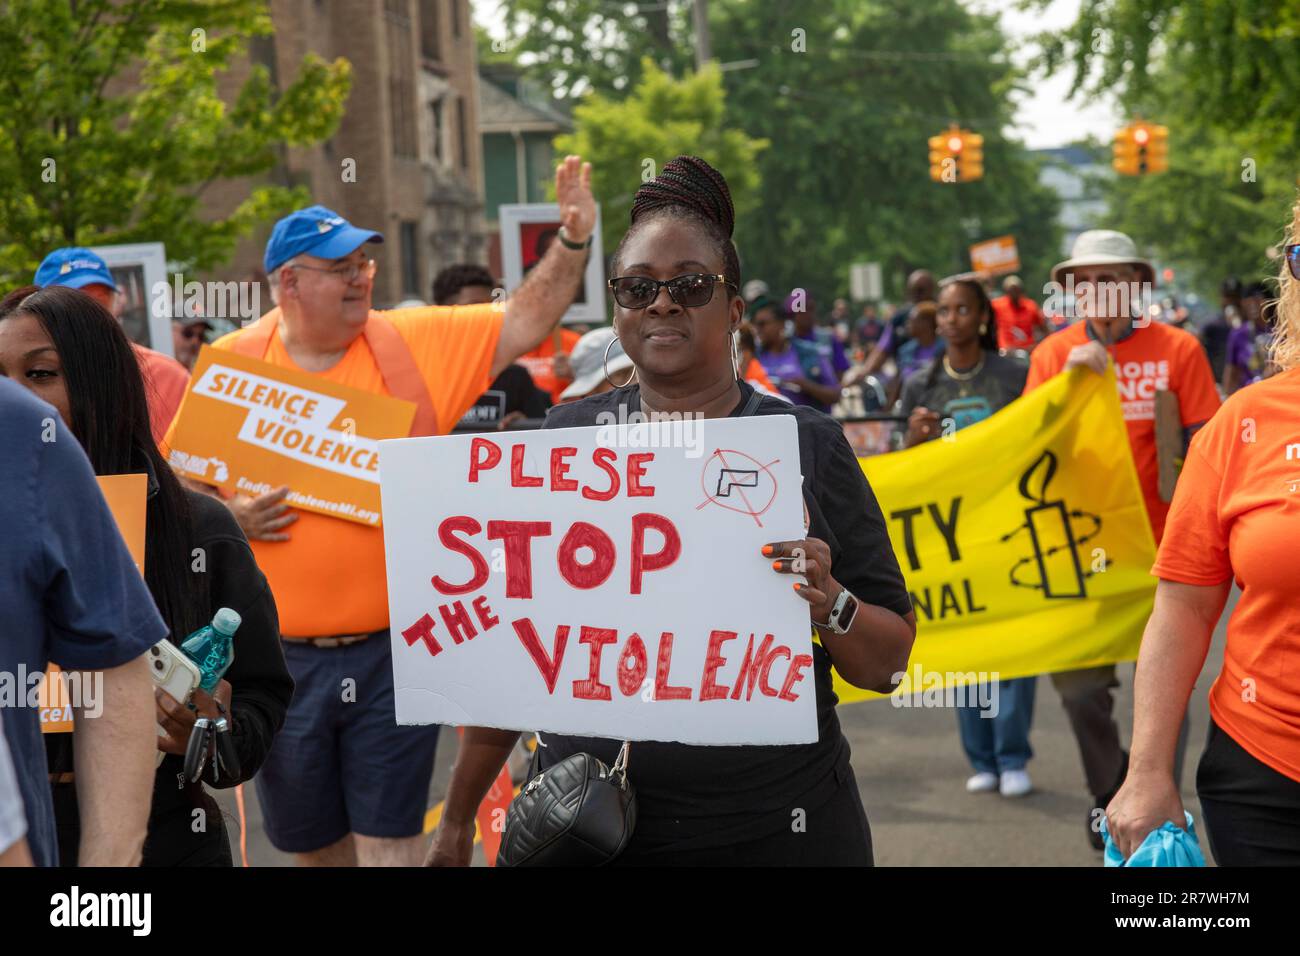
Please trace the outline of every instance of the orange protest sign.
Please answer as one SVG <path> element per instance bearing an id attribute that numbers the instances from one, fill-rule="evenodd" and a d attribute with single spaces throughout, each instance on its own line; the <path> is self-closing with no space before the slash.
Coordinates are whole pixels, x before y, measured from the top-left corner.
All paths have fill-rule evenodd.
<path id="1" fill-rule="evenodd" d="M 143 474 L 100 476 L 97 481 L 137 569 L 143 576 L 144 566 L 147 490 L 147 477 Z M 50 663 L 38 690 L 38 702 L 42 733 L 72 732 L 73 728 L 71 696 L 58 666 Z"/>
<path id="2" fill-rule="evenodd" d="M 980 273 L 993 274 L 1017 272 L 1021 267 L 1014 235 L 1005 235 L 974 244 L 969 247 L 972 271 Z"/>
<path id="3" fill-rule="evenodd" d="M 295 507 L 372 526 L 380 525 L 380 500 L 378 440 L 408 436 L 417 407 L 411 402 L 365 392 L 224 350 L 204 347 L 201 351 L 171 439 L 169 462 L 181 475 L 234 492 L 257 495 L 283 485 L 290 487 L 287 502 Z"/>

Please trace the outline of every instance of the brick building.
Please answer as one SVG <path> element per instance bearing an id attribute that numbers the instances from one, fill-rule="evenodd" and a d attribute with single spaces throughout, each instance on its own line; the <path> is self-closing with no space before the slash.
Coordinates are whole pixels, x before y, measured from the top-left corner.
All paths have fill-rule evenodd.
<path id="1" fill-rule="evenodd" d="M 478 78 L 469 0 L 270 0 L 275 34 L 249 43 L 249 60 L 266 65 L 274 82 L 294 76 L 304 55 L 313 52 L 328 60 L 344 56 L 353 66 L 352 88 L 340 126 L 332 139 L 310 148 L 283 148 L 281 162 L 263 181 L 307 186 L 314 202 L 328 206 L 360 226 L 383 231 L 386 243 L 376 248 L 375 304 L 384 308 L 411 297 L 429 301 L 432 278 L 441 267 L 456 261 L 481 261 L 486 257 L 481 142 L 478 132 Z M 213 278 L 229 280 L 259 275 L 269 224 L 240 245 L 231 263 Z M 204 199 L 214 216 L 229 214 L 249 193 L 248 179 L 215 183 Z M 225 78 L 233 91 L 248 75 L 244 68 Z"/>

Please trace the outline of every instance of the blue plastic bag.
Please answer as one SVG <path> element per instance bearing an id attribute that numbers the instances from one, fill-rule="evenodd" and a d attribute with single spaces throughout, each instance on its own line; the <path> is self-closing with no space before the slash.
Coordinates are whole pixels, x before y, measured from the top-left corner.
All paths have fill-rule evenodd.
<path id="1" fill-rule="evenodd" d="M 1205 867 L 1206 863 L 1197 838 L 1192 815 L 1185 810 L 1186 830 L 1176 827 L 1171 821 L 1167 821 L 1148 835 L 1127 861 L 1110 837 L 1104 816 L 1101 823 L 1101 831 L 1105 840 L 1104 867 Z"/>

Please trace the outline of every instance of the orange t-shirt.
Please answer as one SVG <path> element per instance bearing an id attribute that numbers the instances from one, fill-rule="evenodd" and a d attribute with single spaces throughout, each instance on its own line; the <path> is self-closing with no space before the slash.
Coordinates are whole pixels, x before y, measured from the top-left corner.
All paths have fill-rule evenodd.
<path id="1" fill-rule="evenodd" d="M 298 509 L 296 521 L 283 530 L 291 536 L 288 542 L 250 541 L 251 547 L 276 599 L 282 633 L 292 638 L 370 633 L 389 625 L 384 550 L 382 529 Z M 467 306 L 412 308 L 379 313 L 397 328 L 421 373 L 437 413 L 439 434 L 448 433 L 491 382 L 490 369 L 502 325 L 503 312 L 491 303 Z M 381 395 L 390 395 L 364 336 L 359 335 L 335 367 L 315 374 L 329 381 Z M 262 359 L 274 365 L 304 372 L 285 350 L 278 326 Z M 212 347 L 227 349 L 240 330 L 219 338 Z"/>
<path id="2" fill-rule="evenodd" d="M 573 380 L 557 378 L 553 371 L 553 357 L 555 353 L 554 334 L 550 334 L 537 348 L 519 357 L 515 361 L 527 369 L 537 388 L 550 394 L 553 403 L 559 403 L 561 394 Z M 567 354 L 572 352 L 574 347 L 581 337 L 578 333 L 567 329 L 560 329 L 562 351 Z"/>
<path id="3" fill-rule="evenodd" d="M 1147 511 L 1157 543 L 1161 539 L 1169 506 L 1158 495 L 1158 464 L 1154 419 L 1155 391 L 1168 390 L 1177 395 L 1183 428 L 1207 422 L 1221 405 L 1212 372 L 1199 341 L 1189 333 L 1161 323 L 1155 323 L 1134 329 L 1130 336 L 1110 347 L 1128 436 Z M 1080 321 L 1045 338 L 1031 354 L 1025 394 L 1061 371 L 1072 348 L 1088 341 L 1085 321 Z"/>
<path id="4" fill-rule="evenodd" d="M 771 382 L 757 358 L 752 358 L 745 370 L 743 376 L 748 383 L 754 386 L 765 390 L 770 394 L 775 395 L 779 394 Z"/>
<path id="5" fill-rule="evenodd" d="M 1009 296 L 1004 295 L 992 300 L 991 304 L 995 315 L 997 330 L 998 348 L 1003 349 L 1019 349 L 1030 350 L 1035 346 L 1034 330 L 1041 327 L 1046 331 L 1047 327 L 1042 313 L 1037 303 L 1025 296 L 1021 297 L 1018 305 L 1013 303 Z"/>
<path id="6" fill-rule="evenodd" d="M 1300 529 L 1300 367 L 1253 384 L 1230 397 L 1216 416 L 1194 436 L 1172 505 L 1166 533 L 1152 571 L 1160 579 L 1210 587 L 1234 578 L 1242 594 L 1228 623 L 1223 667 L 1209 694 L 1210 711 L 1215 722 L 1247 752 L 1280 773 L 1300 782 L 1300 583 L 1293 551 Z"/>
<path id="7" fill-rule="evenodd" d="M 185 395 L 190 379 L 189 373 L 179 361 L 136 343 L 132 343 L 144 381 L 152 434 L 156 443 L 162 443 Z"/>

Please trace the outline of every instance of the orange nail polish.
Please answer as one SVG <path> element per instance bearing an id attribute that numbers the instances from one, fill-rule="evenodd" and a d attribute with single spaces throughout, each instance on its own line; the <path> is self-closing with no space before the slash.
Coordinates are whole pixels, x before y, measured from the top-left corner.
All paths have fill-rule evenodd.
<path id="1" fill-rule="evenodd" d="M 781 565 L 779 560 L 777 561 L 773 561 L 772 566 L 774 570 L 781 570 Z"/>
<path id="2" fill-rule="evenodd" d="M 796 583 L 792 586 L 796 592 L 800 592 L 805 585 L 801 583 Z"/>
<path id="3" fill-rule="evenodd" d="M 764 545 L 761 550 L 761 553 L 765 556 L 769 556 L 773 553 L 773 549 L 771 545 Z"/>

